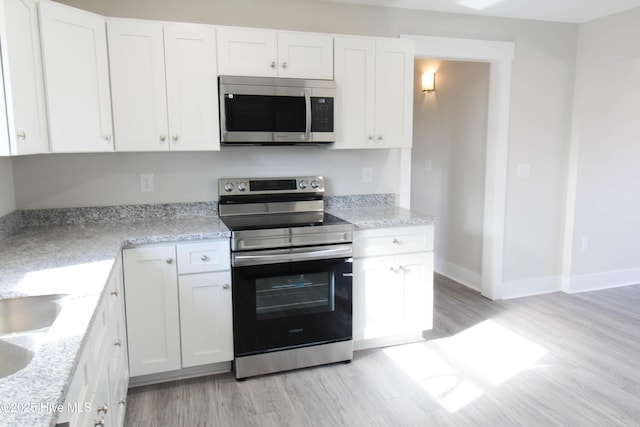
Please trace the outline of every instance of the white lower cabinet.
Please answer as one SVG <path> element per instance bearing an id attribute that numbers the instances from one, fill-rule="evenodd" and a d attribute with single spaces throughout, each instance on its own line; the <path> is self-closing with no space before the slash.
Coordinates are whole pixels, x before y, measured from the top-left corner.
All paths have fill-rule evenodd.
<path id="1" fill-rule="evenodd" d="M 123 250 L 124 279 L 125 283 L 125 302 L 129 348 L 129 364 L 131 377 L 180 369 L 180 339 L 175 246 L 163 246 L 161 247 L 142 247 Z"/>
<path id="2" fill-rule="evenodd" d="M 178 375 L 185 369 L 233 360 L 230 260 L 228 239 L 220 239 L 207 242 L 161 246 L 145 246 L 123 250 L 127 329 L 130 374 L 133 378 L 172 372 Z M 143 382 L 155 382 L 148 377 Z"/>
<path id="3" fill-rule="evenodd" d="M 353 320 L 354 348 L 357 350 L 414 341 L 422 338 L 422 332 L 432 328 L 433 316 L 433 225 L 356 231 L 354 235 L 354 293 Z"/>
<path id="4" fill-rule="evenodd" d="M 95 315 L 94 322 L 88 333 L 87 342 L 82 352 L 63 407 L 64 409 L 57 421 L 58 425 L 68 422 L 71 427 L 93 425 L 122 426 L 124 422 L 126 399 L 129 378 L 127 358 L 127 346 L 124 327 L 122 264 L 118 257 L 111 273 Z"/>
<path id="5" fill-rule="evenodd" d="M 228 361 L 233 359 L 232 315 L 232 305 L 230 287 L 230 275 L 228 271 L 179 276 L 179 288 L 182 367 L 190 367 L 212 363 Z"/>

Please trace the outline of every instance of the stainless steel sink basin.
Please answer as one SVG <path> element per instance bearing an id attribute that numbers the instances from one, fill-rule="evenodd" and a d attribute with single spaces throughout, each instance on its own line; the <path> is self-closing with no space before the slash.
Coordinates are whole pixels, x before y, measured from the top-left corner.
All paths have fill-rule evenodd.
<path id="1" fill-rule="evenodd" d="M 53 295 L 32 296 L 6 299 L 0 299 L 0 336 L 2 335 L 36 330 L 48 327 L 52 325 L 62 308 L 62 302 L 64 295 L 57 294 Z"/>
<path id="2" fill-rule="evenodd" d="M 53 323 L 62 309 L 62 305 L 65 295 L 56 294 L 52 295 L 33 296 L 7 299 L 0 299 L 0 378 L 16 373 L 28 365 L 46 338 L 48 329 Z"/>
<path id="3" fill-rule="evenodd" d="M 0 378 L 3 378 L 14 373 L 19 371 L 28 365 L 32 360 L 34 353 L 29 350 L 2 340 L 0 340 Z"/>

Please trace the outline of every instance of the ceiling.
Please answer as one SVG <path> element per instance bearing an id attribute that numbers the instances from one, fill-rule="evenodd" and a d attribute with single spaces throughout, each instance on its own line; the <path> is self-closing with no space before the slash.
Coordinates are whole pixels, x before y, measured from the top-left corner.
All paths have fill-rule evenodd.
<path id="1" fill-rule="evenodd" d="M 575 23 L 581 23 L 634 8 L 640 7 L 640 0 L 322 0 L 343 3 L 349 3 L 363 5 L 378 6 L 457 13 L 474 14 L 488 16 Z"/>

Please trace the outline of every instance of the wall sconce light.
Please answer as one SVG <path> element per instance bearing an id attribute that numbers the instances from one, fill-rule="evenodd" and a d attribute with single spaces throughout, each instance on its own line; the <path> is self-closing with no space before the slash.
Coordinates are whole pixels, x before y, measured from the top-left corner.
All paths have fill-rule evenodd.
<path id="1" fill-rule="evenodd" d="M 434 92 L 435 90 L 435 73 L 423 73 L 422 76 L 422 92 L 425 93 L 430 92 Z"/>

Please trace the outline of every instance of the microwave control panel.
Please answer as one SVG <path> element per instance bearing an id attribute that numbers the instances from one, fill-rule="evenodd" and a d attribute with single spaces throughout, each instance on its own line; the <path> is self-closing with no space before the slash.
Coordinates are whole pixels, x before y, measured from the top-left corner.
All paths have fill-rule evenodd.
<path id="1" fill-rule="evenodd" d="M 311 97 L 311 105 L 312 115 L 311 132 L 334 132 L 334 99 L 329 97 Z"/>

